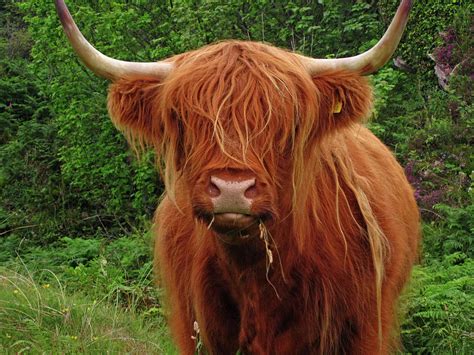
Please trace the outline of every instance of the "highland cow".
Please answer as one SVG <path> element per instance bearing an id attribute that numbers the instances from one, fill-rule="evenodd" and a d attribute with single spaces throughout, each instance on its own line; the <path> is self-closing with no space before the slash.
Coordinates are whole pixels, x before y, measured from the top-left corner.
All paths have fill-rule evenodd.
<path id="1" fill-rule="evenodd" d="M 57 0 L 56 5 L 66 33 L 82 61 L 97 74 L 112 81 L 108 101 L 109 111 L 113 121 L 134 146 L 149 146 L 156 150 L 166 188 L 155 218 L 155 266 L 166 295 L 171 331 L 181 354 L 193 354 L 198 340 L 210 354 L 353 354 L 385 354 L 396 348 L 396 303 L 416 259 L 419 240 L 419 216 L 412 189 L 392 154 L 363 124 L 370 112 L 372 103 L 371 88 L 365 76 L 377 70 L 388 61 L 401 39 L 412 1 L 403 0 L 387 32 L 372 49 L 355 57 L 332 59 L 313 59 L 257 42 L 227 41 L 214 44 L 155 63 L 138 63 L 119 61 L 101 54 L 86 41 L 75 25 L 63 1 Z"/>

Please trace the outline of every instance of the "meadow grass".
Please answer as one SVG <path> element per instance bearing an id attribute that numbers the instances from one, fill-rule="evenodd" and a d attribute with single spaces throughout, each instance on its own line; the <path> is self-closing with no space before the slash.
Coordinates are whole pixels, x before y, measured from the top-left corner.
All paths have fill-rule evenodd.
<path id="1" fill-rule="evenodd" d="M 0 267 L 0 354 L 40 353 L 53 354 L 103 354 L 110 353 L 177 354 L 165 322 L 162 304 L 162 290 L 156 286 L 152 276 L 152 264 L 148 257 L 149 245 L 146 238 L 121 238 L 108 244 L 101 240 L 69 239 L 60 247 L 23 249 L 21 254 L 7 258 Z M 439 240 L 443 243 L 465 241 L 461 246 L 470 245 L 468 240 L 471 236 L 454 227 L 436 230 L 426 229 L 424 254 L 436 256 L 424 260 L 414 268 L 413 276 L 400 301 L 402 349 L 397 354 L 474 354 L 474 336 L 472 329 L 474 310 L 474 262 L 467 246 L 465 252 L 457 251 L 443 256 Z M 196 353 L 200 353 L 202 345 L 198 338 Z"/>
<path id="2" fill-rule="evenodd" d="M 91 299 L 78 293 L 69 294 L 56 276 L 51 272 L 53 282 L 41 284 L 35 281 L 36 277 L 28 272 L 22 273 L 6 268 L 0 268 L 0 353 L 5 354 L 38 353 L 83 353 L 87 354 L 122 353 L 159 354 L 176 354 L 163 318 L 156 314 L 145 313 L 123 308 L 105 301 Z"/>

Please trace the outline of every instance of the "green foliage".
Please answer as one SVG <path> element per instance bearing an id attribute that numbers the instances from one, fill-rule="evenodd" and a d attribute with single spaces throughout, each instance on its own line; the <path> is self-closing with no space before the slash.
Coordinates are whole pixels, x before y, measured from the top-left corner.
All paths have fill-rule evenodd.
<path id="1" fill-rule="evenodd" d="M 398 71 L 391 67 L 388 66 L 381 69 L 377 74 L 373 76 L 372 81 L 374 92 L 375 99 L 374 106 L 374 119 L 376 120 L 380 112 L 389 107 L 389 105 L 393 105 L 392 99 L 394 98 L 395 90 L 399 85 L 402 80 L 404 80 L 404 74 Z M 380 131 L 384 127 L 379 126 L 378 126 Z"/>
<path id="2" fill-rule="evenodd" d="M 0 59 L 0 72 L 5 79 L 0 81 L 0 124 L 7 129 L 2 130 L 0 138 L 3 145 L 0 149 L 0 195 L 3 201 L 1 209 L 5 219 L 2 229 L 16 233 L 30 242 L 46 244 L 56 241 L 64 235 L 75 236 L 105 234 L 118 237 L 124 230 L 130 231 L 133 225 L 138 225 L 151 216 L 160 188 L 157 175 L 152 167 L 136 160 L 128 150 L 124 139 L 113 127 L 108 118 L 105 107 L 105 82 L 94 78 L 78 64 L 73 64 L 76 60 L 69 48 L 62 45 L 63 39 L 51 2 L 26 1 L 18 4 L 22 9 L 29 33 L 35 40 L 30 51 L 29 46 L 25 50 L 31 55 L 28 61 L 13 56 L 19 51 L 7 50 L 12 56 Z M 96 18 L 105 43 L 109 39 L 106 35 L 116 21 L 118 28 L 129 22 L 140 26 L 147 22 L 144 9 L 137 10 L 133 8 L 124 11 L 125 4 L 110 6 L 113 19 L 93 16 L 96 12 L 92 4 L 79 6 L 80 14 L 91 20 Z M 142 43 L 127 44 L 123 37 L 114 42 L 117 46 L 130 52 L 122 53 L 117 50 L 113 54 L 118 56 L 139 55 L 145 57 L 150 55 L 143 51 Z M 26 26 L 13 3 L 7 8 L 16 10 L 11 17 L 17 22 Z M 12 27 L 13 33 L 4 34 L 8 39 L 26 28 L 17 25 Z M 13 42 L 5 40 L 3 44 L 9 49 Z M 150 162 L 150 155 L 146 155 L 146 163 Z"/>
<path id="3" fill-rule="evenodd" d="M 430 64 L 430 75 L 417 67 L 418 73 L 407 73 L 391 72 L 390 68 L 381 70 L 374 78 L 375 92 L 384 99 L 376 99 L 375 118 L 371 125 L 377 135 L 394 150 L 398 158 L 406 167 L 406 172 L 415 189 L 415 195 L 421 208 L 423 217 L 427 220 L 439 222 L 441 216 L 434 208 L 439 203 L 462 208 L 472 203 L 472 197 L 466 192 L 472 183 L 471 174 L 473 170 L 472 159 L 474 152 L 472 141 L 474 122 L 472 99 L 472 68 L 473 53 L 467 48 L 472 48 L 472 22 L 470 14 L 472 6 L 458 2 L 449 4 L 445 7 L 456 6 L 455 13 L 445 12 L 443 16 L 450 19 L 449 27 L 444 28 L 447 32 L 442 35 L 436 34 L 438 47 L 431 46 L 431 51 L 447 60 L 453 60 L 453 67 L 463 61 L 462 69 L 449 76 L 449 84 L 446 90 L 441 90 L 431 68 L 435 63 Z M 442 1 L 437 1 L 428 6 L 415 5 L 415 12 L 429 12 L 440 8 Z M 420 50 L 415 40 L 410 46 L 415 50 Z M 450 37 L 449 41 L 440 39 Z M 451 42 L 456 39 L 455 47 Z M 404 41 L 405 47 L 410 42 Z M 420 35 L 421 41 L 426 38 Z"/>
<path id="4" fill-rule="evenodd" d="M 41 282 L 51 282 L 51 273 L 39 273 L 43 270 L 50 270 L 65 283 L 68 291 L 81 292 L 95 299 L 108 300 L 118 304 L 127 309 L 151 308 L 160 306 L 158 299 L 159 293 L 153 285 L 150 239 L 140 236 L 132 236 L 122 237 L 111 241 L 101 238 L 88 239 L 64 237 L 56 243 L 48 247 L 40 246 L 26 246 L 13 236 L 0 240 L 1 250 L 5 250 L 0 255 L 0 262 L 13 268 L 20 264 L 26 267 L 29 271 L 37 273 L 36 279 Z M 85 289 L 84 285 L 89 285 Z"/>
<path id="5" fill-rule="evenodd" d="M 455 208 L 441 204 L 435 206 L 435 211 L 440 214 L 440 221 L 436 223 L 432 222 L 425 226 L 425 244 L 424 251 L 427 261 L 432 260 L 440 259 L 444 256 L 454 254 L 458 257 L 462 255 L 469 259 L 474 259 L 474 203 L 464 208 Z"/>
<path id="6" fill-rule="evenodd" d="M 471 354 L 474 350 L 474 344 L 472 332 L 472 325 L 474 321 L 474 282 L 472 276 L 474 272 L 474 263 L 472 259 L 466 260 L 465 256 L 456 253 L 450 255 L 440 262 L 434 262 L 431 266 L 414 269 L 412 285 L 405 296 L 408 302 L 406 315 L 402 325 L 402 340 L 406 352 L 412 354 Z"/>
<path id="7" fill-rule="evenodd" d="M 87 293 L 96 298 L 104 298 L 118 302 L 124 307 L 133 309 L 159 307 L 158 294 L 153 284 L 152 275 L 152 266 L 150 254 L 150 246 L 143 242 L 142 238 L 123 237 L 111 243 L 103 245 L 101 252 L 88 262 L 77 265 L 68 265 L 64 270 L 63 278 L 71 289 L 80 291 L 85 283 L 94 287 Z"/>

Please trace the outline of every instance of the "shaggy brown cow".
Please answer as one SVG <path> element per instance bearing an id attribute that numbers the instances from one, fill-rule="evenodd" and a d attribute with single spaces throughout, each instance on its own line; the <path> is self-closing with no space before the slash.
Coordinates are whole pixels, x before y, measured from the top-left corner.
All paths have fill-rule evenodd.
<path id="1" fill-rule="evenodd" d="M 221 42 L 156 63 L 134 63 L 115 60 L 96 51 L 81 35 L 62 1 L 57 0 L 56 5 L 66 32 L 78 55 L 94 72 L 113 81 L 109 94 L 109 111 L 114 122 L 134 145 L 153 145 L 162 163 L 166 192 L 156 214 L 156 265 L 167 293 L 171 330 L 181 353 L 193 355 L 198 337 L 211 354 L 235 354 L 238 350 L 246 354 L 373 354 L 390 352 L 396 345 L 394 334 L 395 305 L 416 258 L 419 239 L 419 217 L 412 190 L 401 169 L 388 149 L 360 123 L 368 116 L 372 104 L 371 89 L 364 76 L 376 70 L 388 60 L 396 47 L 405 26 L 412 1 L 403 0 L 386 34 L 374 48 L 356 57 L 329 60 L 308 58 L 261 43 L 234 41 Z"/>

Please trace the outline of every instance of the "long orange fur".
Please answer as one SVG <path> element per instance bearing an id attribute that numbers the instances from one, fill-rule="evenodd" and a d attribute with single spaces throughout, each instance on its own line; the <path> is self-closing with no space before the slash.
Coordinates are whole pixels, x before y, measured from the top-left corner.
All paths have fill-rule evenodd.
<path id="1" fill-rule="evenodd" d="M 109 91 L 109 110 L 114 122 L 126 135 L 136 149 L 148 145 L 155 148 L 167 190 L 156 214 L 156 236 L 155 265 L 161 284 L 166 290 L 171 330 L 181 353 L 193 355 L 195 348 L 193 324 L 197 320 L 205 347 L 211 354 L 235 354 L 239 349 L 245 354 L 386 354 L 396 348 L 396 302 L 416 259 L 419 240 L 419 217 L 412 190 L 390 151 L 362 125 L 363 121 L 369 114 L 372 102 L 371 89 L 365 78 L 354 73 L 334 72 L 311 78 L 293 54 L 265 44 L 251 42 L 225 41 L 171 58 L 177 68 L 164 82 L 140 80 L 114 82 Z M 204 223 L 193 216 L 194 206 L 207 198 L 197 187 L 208 172 L 225 169 L 250 170 L 269 187 L 266 207 L 274 217 L 273 223 L 267 226 L 274 250 L 278 255 L 268 273 L 264 250 L 255 249 L 256 259 L 244 248 L 223 247 L 218 238 Z M 342 102 L 342 112 L 333 113 L 336 102 Z"/>

